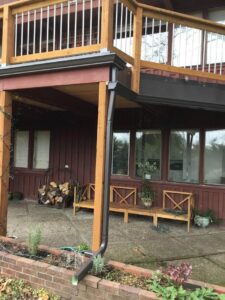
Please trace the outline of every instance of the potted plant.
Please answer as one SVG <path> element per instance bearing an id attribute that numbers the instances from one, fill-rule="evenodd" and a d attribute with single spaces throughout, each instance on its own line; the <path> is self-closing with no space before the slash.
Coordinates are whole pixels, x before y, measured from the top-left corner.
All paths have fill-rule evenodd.
<path id="1" fill-rule="evenodd" d="M 218 219 L 215 215 L 214 211 L 210 210 L 210 209 L 204 212 L 194 209 L 193 214 L 194 224 L 198 226 L 198 227 L 205 228 L 209 226 L 209 224 L 214 223 L 218 223 Z"/>
<path id="2" fill-rule="evenodd" d="M 141 189 L 138 195 L 142 202 L 145 207 L 149 208 L 151 207 L 155 197 L 155 192 L 151 189 L 150 184 L 150 180 L 152 176 L 152 173 L 156 171 L 157 168 L 156 163 L 151 164 L 149 161 L 144 161 L 146 162 L 140 163 L 139 162 L 138 167 L 141 173 L 142 177 L 142 184 Z"/>

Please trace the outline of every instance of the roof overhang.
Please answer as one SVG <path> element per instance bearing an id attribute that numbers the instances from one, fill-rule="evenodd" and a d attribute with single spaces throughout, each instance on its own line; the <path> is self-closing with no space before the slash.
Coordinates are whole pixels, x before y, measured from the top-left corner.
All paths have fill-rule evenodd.
<path id="1" fill-rule="evenodd" d="M 118 95 L 140 104 L 170 106 L 215 111 L 225 111 L 225 85 L 205 83 L 179 79 L 166 78 L 158 76 L 146 74 L 142 74 L 141 81 L 140 93 L 138 94 L 132 91 L 118 82 L 116 83 L 110 83 L 109 89 L 115 89 L 117 94 Z"/>

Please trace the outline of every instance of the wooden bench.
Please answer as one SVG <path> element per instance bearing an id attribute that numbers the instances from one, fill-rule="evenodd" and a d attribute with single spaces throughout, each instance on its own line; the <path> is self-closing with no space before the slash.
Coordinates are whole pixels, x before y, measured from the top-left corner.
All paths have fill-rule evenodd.
<path id="1" fill-rule="evenodd" d="M 94 209 L 94 201 L 95 185 L 91 183 L 88 184 L 81 188 L 82 189 L 81 192 L 77 190 L 77 187 L 74 188 L 74 202 L 73 206 L 74 212 L 74 216 L 76 213 L 76 209 L 79 208 Z"/>
<path id="2" fill-rule="evenodd" d="M 156 221 L 155 209 L 146 209 L 142 207 L 137 205 L 137 189 L 133 187 L 128 187 L 112 185 L 110 187 L 110 204 L 109 208 L 110 212 L 124 213 L 124 223 L 128 223 L 129 218 L 129 214 L 134 215 L 139 215 L 151 217 L 153 218 L 153 222 L 155 225 Z M 77 208 L 94 209 L 94 200 L 95 184 L 87 184 L 83 189 L 81 194 L 77 200 L 77 189 L 74 190 L 74 216 Z"/>
<path id="3" fill-rule="evenodd" d="M 174 220 L 187 222 L 187 229 L 188 233 L 190 231 L 190 227 L 192 214 L 192 210 L 194 205 L 193 194 L 188 192 L 173 191 L 165 190 L 163 192 L 163 208 L 161 209 L 156 209 L 155 214 L 155 224 L 153 225 L 157 226 L 158 224 L 158 218 L 161 218 Z"/>
<path id="4" fill-rule="evenodd" d="M 194 205 L 193 194 L 188 192 L 171 191 L 165 190 L 163 192 L 163 208 L 154 208 L 146 209 L 138 205 L 137 204 L 137 189 L 132 187 L 127 187 L 110 185 L 110 203 L 109 210 L 112 212 L 124 213 L 124 223 L 128 223 L 129 219 L 129 215 L 138 215 L 145 216 L 153 218 L 153 222 L 154 226 L 158 226 L 158 218 L 161 218 L 174 220 L 187 222 L 187 229 L 189 233 L 190 227 L 192 214 L 192 210 Z M 91 183 L 85 186 L 81 194 L 77 200 L 77 192 L 75 187 L 74 194 L 74 216 L 76 212 L 76 208 L 94 209 L 94 201 L 95 185 Z M 167 211 L 168 208 L 172 211 Z"/>
<path id="5" fill-rule="evenodd" d="M 126 224 L 128 219 L 127 214 L 127 208 L 130 207 L 134 207 L 136 204 L 137 192 L 136 188 L 130 187 L 126 187 L 110 185 L 110 203 L 109 210 L 112 212 L 124 213 L 124 221 Z M 94 209 L 94 199 L 95 185 L 93 184 L 87 184 L 83 189 L 83 190 L 80 196 L 78 197 L 77 189 L 75 187 L 74 192 L 74 216 L 76 213 L 76 209 L 79 208 Z"/>

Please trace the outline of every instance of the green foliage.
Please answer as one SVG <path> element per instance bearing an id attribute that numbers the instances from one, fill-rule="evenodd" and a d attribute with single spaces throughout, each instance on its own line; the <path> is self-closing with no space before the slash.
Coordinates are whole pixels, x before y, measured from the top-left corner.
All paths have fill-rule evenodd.
<path id="1" fill-rule="evenodd" d="M 86 251 L 90 249 L 88 245 L 86 243 L 82 243 L 77 247 L 79 248 L 77 248 L 79 252 Z"/>
<path id="2" fill-rule="evenodd" d="M 164 300 L 219 300 L 225 300 L 225 295 L 220 294 L 216 293 L 213 289 L 205 288 L 198 288 L 193 291 L 184 289 L 185 288 L 181 285 L 175 284 L 175 282 L 168 277 L 169 276 L 163 274 L 160 272 L 156 272 L 155 274 L 149 282 L 149 290 L 155 293 L 159 297 L 160 297 Z"/>
<path id="3" fill-rule="evenodd" d="M 10 279 L 2 277 L 0 277 L 0 300 L 8 300 L 10 299 L 15 300 L 28 299 L 32 300 L 36 299 L 41 300 L 60 300 L 60 297 L 52 295 L 49 294 L 46 290 L 42 289 L 34 289 L 32 288 L 22 280 L 14 279 Z"/>
<path id="4" fill-rule="evenodd" d="M 210 218 L 210 222 L 216 224 L 220 223 L 220 221 L 217 217 L 214 211 L 210 209 L 209 209 L 205 211 L 199 211 L 199 210 L 194 208 L 193 211 L 193 219 L 195 216 L 208 217 Z"/>
<path id="5" fill-rule="evenodd" d="M 98 275 L 102 273 L 104 271 L 105 267 L 105 261 L 103 257 L 99 254 L 99 255 L 93 257 L 93 264 L 91 272 L 94 275 Z"/>
<path id="6" fill-rule="evenodd" d="M 156 171 L 157 169 L 156 163 L 151 164 L 149 161 L 144 161 L 146 162 L 141 163 L 143 162 L 138 163 L 138 168 L 141 174 L 143 180 L 142 183 L 141 190 L 138 195 L 141 198 L 149 199 L 149 201 L 153 201 L 155 197 L 155 192 L 151 189 L 149 180 L 145 179 L 146 175 L 150 175 Z M 147 201 L 146 199 L 145 201 Z"/>
<path id="7" fill-rule="evenodd" d="M 41 239 L 41 231 L 39 227 L 38 227 L 34 229 L 29 232 L 28 241 L 28 250 L 30 254 L 30 255 L 35 256 L 37 255 L 38 247 L 40 243 Z"/>

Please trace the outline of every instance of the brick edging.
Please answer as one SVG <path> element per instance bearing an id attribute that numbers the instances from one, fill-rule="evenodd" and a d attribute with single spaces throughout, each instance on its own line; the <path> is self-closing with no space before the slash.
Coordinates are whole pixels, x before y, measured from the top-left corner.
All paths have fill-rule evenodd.
<path id="1" fill-rule="evenodd" d="M 158 300 L 159 298 L 152 292 L 110 281 L 90 275 L 88 275 L 79 283 L 77 287 L 71 284 L 71 280 L 74 274 L 74 271 L 48 264 L 44 262 L 37 261 L 0 251 L 0 273 L 10 277 L 22 279 L 28 282 L 35 288 L 44 288 L 51 293 L 58 295 L 67 300 L 72 300 L 97 299 L 95 300 L 111 299 L 115 298 L 119 300 L 129 299 L 140 300 Z M 109 261 L 108 264 L 113 267 L 132 274 L 149 278 L 153 275 L 153 271 L 138 267 L 114 261 Z M 225 293 L 225 288 L 220 286 L 212 285 L 197 281 L 189 280 L 188 282 L 190 283 L 212 288 L 221 293 Z M 49 247 L 42 245 L 38 249 L 56 255 L 60 255 L 68 252 Z M 18 243 L 14 240 L 0 236 L 1 241 L 17 245 L 25 246 L 25 243 Z"/>

